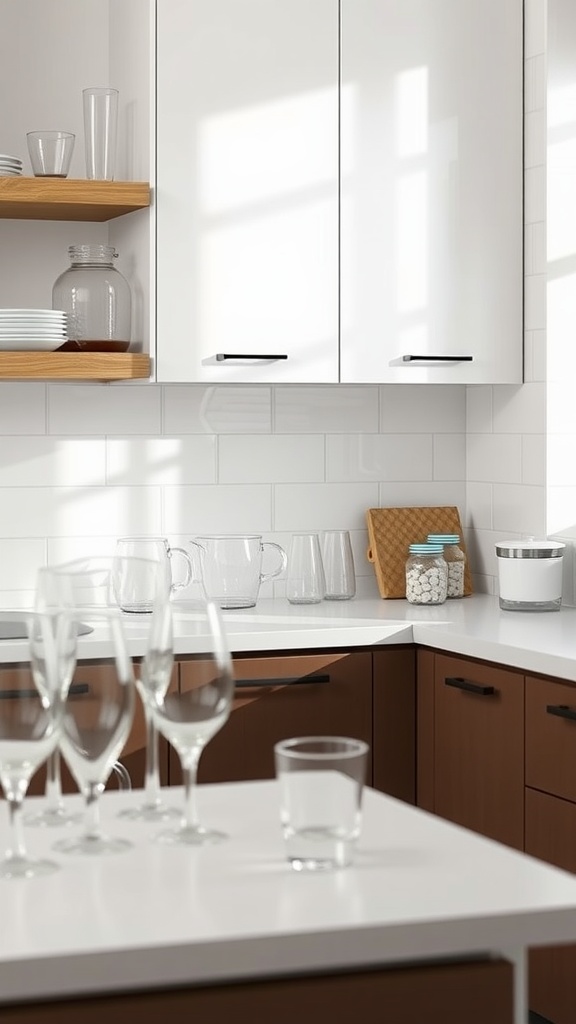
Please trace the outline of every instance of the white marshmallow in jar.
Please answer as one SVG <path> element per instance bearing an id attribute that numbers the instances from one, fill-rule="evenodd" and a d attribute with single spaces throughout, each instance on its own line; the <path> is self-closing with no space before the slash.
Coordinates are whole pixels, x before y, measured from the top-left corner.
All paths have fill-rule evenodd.
<path id="1" fill-rule="evenodd" d="M 460 547 L 460 536 L 456 534 L 428 534 L 428 543 L 441 544 L 448 571 L 447 599 L 464 597 L 464 581 L 466 556 Z"/>
<path id="2" fill-rule="evenodd" d="M 409 556 L 406 563 L 406 598 L 411 604 L 434 605 L 443 603 L 447 596 L 448 569 L 441 544 L 415 543 L 409 545 Z"/>

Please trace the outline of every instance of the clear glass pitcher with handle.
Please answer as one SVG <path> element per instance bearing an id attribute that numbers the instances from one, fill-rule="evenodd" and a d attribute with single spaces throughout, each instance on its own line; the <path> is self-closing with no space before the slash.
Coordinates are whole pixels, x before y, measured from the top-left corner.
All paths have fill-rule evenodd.
<path id="1" fill-rule="evenodd" d="M 201 583 L 207 596 L 224 609 L 249 608 L 256 605 L 261 584 L 279 576 L 287 567 L 287 554 L 281 546 L 272 542 L 264 542 L 261 535 L 203 535 L 189 541 L 194 546 L 196 557 L 195 581 Z M 272 570 L 263 571 L 264 555 L 271 549 L 275 552 L 277 564 Z"/>

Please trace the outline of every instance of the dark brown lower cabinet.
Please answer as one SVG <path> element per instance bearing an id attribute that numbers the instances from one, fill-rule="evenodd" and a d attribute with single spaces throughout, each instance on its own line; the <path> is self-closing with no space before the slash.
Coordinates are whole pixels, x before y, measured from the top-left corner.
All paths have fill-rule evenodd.
<path id="1" fill-rule="evenodd" d="M 318 1020 L 329 1020 L 331 1024 L 349 1024 L 351 1017 L 361 1016 L 364 1024 L 491 1024 L 513 1024 L 513 975 L 511 965 L 503 960 L 495 960 L 407 967 L 317 976 L 282 978 L 266 981 L 108 996 L 0 1008 L 0 1024 L 94 1024 L 121 1024 L 136 1018 L 140 1024 L 155 1024 L 168 1016 L 172 1024 L 188 1024 L 192 1019 L 212 1024 L 228 1024 L 232 1021 L 272 1022 L 276 1024 L 293 1024 L 296 1020 L 306 1024 Z"/>
<path id="2" fill-rule="evenodd" d="M 524 847 L 524 675 L 518 672 L 475 660 L 429 651 L 421 651 L 418 663 L 418 805 L 451 821 L 520 850 Z"/>
<path id="3" fill-rule="evenodd" d="M 532 789 L 526 788 L 526 853 L 576 874 L 576 804 Z M 529 964 L 529 1002 L 532 1009 L 556 1024 L 573 1024 L 576 1020 L 576 944 L 531 950 Z"/>
<path id="4" fill-rule="evenodd" d="M 373 653 L 373 787 L 412 804 L 416 803 L 416 656 L 414 647 L 391 648 Z"/>
<path id="5" fill-rule="evenodd" d="M 235 656 L 234 661 L 236 691 L 231 713 L 223 728 L 210 741 L 201 755 L 198 777 L 199 783 L 273 778 L 275 773 L 273 749 L 276 741 L 294 736 L 321 734 L 353 736 L 372 744 L 372 654 L 361 650 L 350 654 L 332 652 L 308 655 L 252 656 Z M 195 658 L 180 660 L 180 685 L 183 689 L 194 684 Z M 170 783 L 178 783 L 182 780 L 178 757 L 170 751 Z M 368 783 L 372 781 L 372 763 L 370 755 Z"/>

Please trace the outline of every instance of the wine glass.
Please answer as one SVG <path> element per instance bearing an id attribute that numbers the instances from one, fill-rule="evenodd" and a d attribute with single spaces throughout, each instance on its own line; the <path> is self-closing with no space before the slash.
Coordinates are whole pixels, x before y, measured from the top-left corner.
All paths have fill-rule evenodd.
<path id="1" fill-rule="evenodd" d="M 22 818 L 23 803 L 31 777 L 37 769 L 52 753 L 58 742 L 62 724 L 63 702 L 58 683 L 60 675 L 57 653 L 58 648 L 69 650 L 69 635 L 67 626 L 59 616 L 57 625 L 52 616 L 30 614 L 28 621 L 28 635 L 43 663 L 42 687 L 37 687 L 35 677 L 29 664 L 14 665 L 4 671 L 0 683 L 0 781 L 8 806 L 11 834 L 10 845 L 0 865 L 0 878 L 27 878 L 50 873 L 58 869 L 59 865 L 49 859 L 34 859 L 29 856 L 25 845 Z"/>
<path id="2" fill-rule="evenodd" d="M 194 649 L 198 652 L 192 686 L 184 691 L 174 692 L 152 685 L 155 678 L 164 678 L 173 659 L 172 610 L 168 602 L 155 609 L 148 652 L 144 659 L 142 694 L 158 730 L 176 750 L 181 762 L 185 794 L 184 814 L 178 827 L 160 832 L 156 838 L 160 843 L 198 845 L 217 842 L 226 837 L 224 833 L 206 828 L 198 820 L 196 806 L 196 783 L 198 762 L 204 747 L 223 725 L 229 716 L 234 690 L 234 680 L 232 662 L 218 608 L 212 601 L 198 601 L 192 610 L 190 622 L 194 638 Z"/>
<path id="3" fill-rule="evenodd" d="M 70 623 L 65 626 L 61 616 L 55 614 L 61 603 L 58 591 L 58 576 L 47 566 L 38 571 L 34 605 L 37 612 L 48 613 L 51 626 L 66 630 L 58 647 L 58 660 L 53 680 L 64 700 L 72 679 L 76 662 L 76 631 Z M 25 815 L 25 823 L 32 826 L 59 827 L 81 820 L 81 815 L 66 808 L 62 794 L 61 771 L 61 757 L 58 745 L 49 756 L 46 763 L 46 781 L 45 790 L 46 804 L 42 809 Z M 30 659 L 35 685 L 43 693 L 50 681 L 46 668 L 44 654 L 45 644 L 37 629 L 31 631 L 29 639 Z M 47 621 L 45 628 L 49 628 Z"/>
<path id="4" fill-rule="evenodd" d="M 150 560 L 134 554 L 116 556 L 113 561 L 112 576 L 114 597 L 122 611 L 127 612 L 125 597 L 129 595 L 134 603 L 141 609 L 145 607 L 149 615 L 140 617 L 139 622 L 147 631 L 147 651 L 149 655 L 153 619 L 169 601 L 172 587 L 168 558 L 164 544 L 159 549 L 157 540 L 152 539 L 150 550 L 158 556 Z M 173 656 L 161 663 L 155 663 L 153 673 L 150 669 L 150 659 L 144 661 L 136 678 L 137 689 L 142 698 L 146 732 L 144 795 L 142 803 L 137 806 L 123 809 L 120 813 L 122 817 L 152 821 L 160 821 L 175 816 L 180 816 L 180 811 L 163 801 L 159 765 L 159 734 L 143 694 L 143 688 L 153 688 L 163 695 L 169 686 L 173 663 Z M 139 545 L 128 550 L 141 550 Z M 143 550 L 149 550 L 147 541 Z"/>

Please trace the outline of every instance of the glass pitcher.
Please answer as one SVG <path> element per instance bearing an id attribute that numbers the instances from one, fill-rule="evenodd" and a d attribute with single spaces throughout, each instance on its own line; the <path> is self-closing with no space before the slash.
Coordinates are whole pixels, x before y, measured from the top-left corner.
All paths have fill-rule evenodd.
<path id="1" fill-rule="evenodd" d="M 196 570 L 195 580 L 201 583 L 207 595 L 223 609 L 249 608 L 256 605 L 260 585 L 280 575 L 287 567 L 287 554 L 281 546 L 272 542 L 263 542 L 261 535 L 212 535 L 198 537 L 190 541 L 196 550 L 199 566 Z M 263 557 L 266 549 L 274 549 L 278 560 L 276 567 L 272 571 L 262 572 Z"/>

